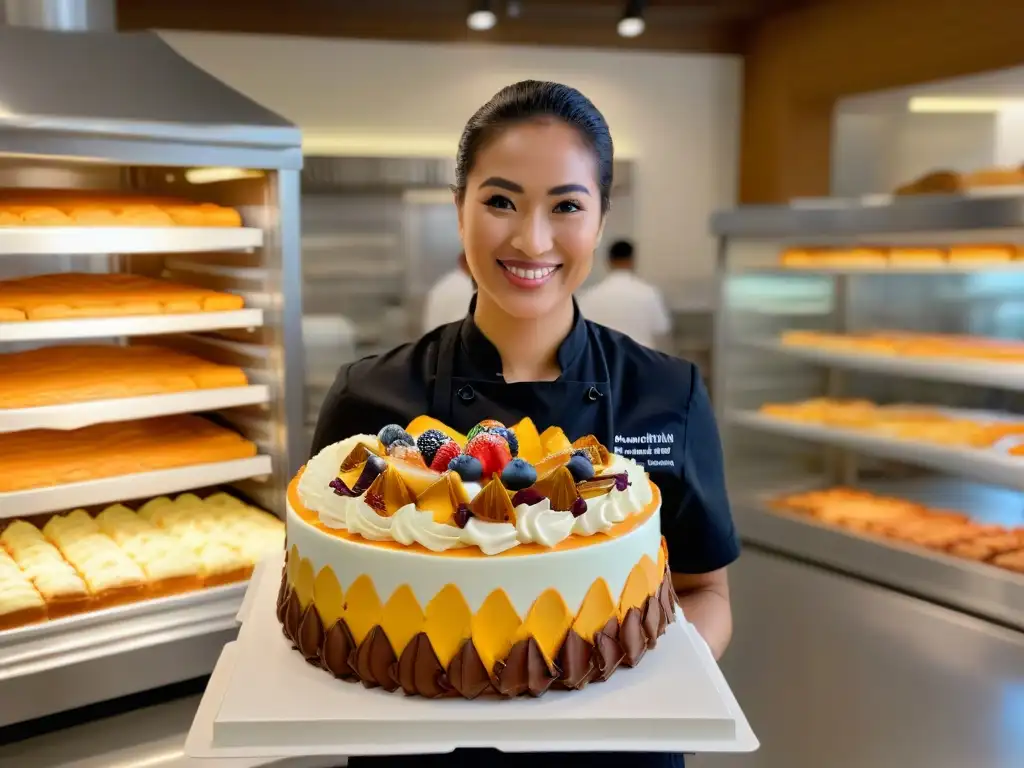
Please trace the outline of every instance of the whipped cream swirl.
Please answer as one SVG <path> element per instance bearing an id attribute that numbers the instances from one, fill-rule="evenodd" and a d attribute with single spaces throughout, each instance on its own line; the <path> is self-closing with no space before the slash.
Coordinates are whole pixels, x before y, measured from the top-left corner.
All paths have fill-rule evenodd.
<path id="1" fill-rule="evenodd" d="M 435 553 L 461 547 L 476 546 L 486 555 L 495 555 L 522 544 L 533 543 L 552 548 L 572 535 L 589 536 L 606 531 L 646 508 L 653 496 L 645 470 L 633 460 L 615 455 L 606 473 L 625 473 L 630 483 L 624 491 L 613 489 L 604 495 L 587 500 L 587 512 L 576 518 L 569 512 L 552 510 L 547 498 L 534 505 L 521 504 L 515 508 L 516 524 L 498 523 L 471 518 L 464 528 L 436 521 L 431 512 L 417 509 L 414 504 L 403 506 L 391 517 L 382 515 L 366 504 L 363 497 L 338 496 L 330 487 L 344 458 L 361 442 L 376 444 L 373 436 L 359 435 L 326 447 L 309 461 L 298 485 L 298 494 L 304 506 L 317 513 L 320 521 L 327 528 L 347 531 L 373 541 L 394 541 L 405 546 L 418 544 Z M 479 485 L 466 483 L 465 487 L 472 499 L 480 490 Z"/>

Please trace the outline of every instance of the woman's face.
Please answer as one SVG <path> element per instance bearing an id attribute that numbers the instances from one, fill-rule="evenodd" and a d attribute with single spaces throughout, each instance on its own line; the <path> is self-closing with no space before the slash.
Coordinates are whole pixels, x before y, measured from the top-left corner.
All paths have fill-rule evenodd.
<path id="1" fill-rule="evenodd" d="M 575 129 L 558 119 L 527 122 L 504 128 L 477 153 L 459 212 L 460 233 L 470 269 L 479 291 L 513 318 L 525 319 L 541 318 L 569 300 L 589 274 L 603 226 L 596 160 Z"/>

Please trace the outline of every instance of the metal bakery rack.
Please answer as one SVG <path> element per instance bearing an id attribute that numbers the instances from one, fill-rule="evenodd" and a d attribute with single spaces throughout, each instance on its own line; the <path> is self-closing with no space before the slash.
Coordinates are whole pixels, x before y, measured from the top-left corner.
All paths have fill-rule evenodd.
<path id="1" fill-rule="evenodd" d="M 902 331 L 1021 339 L 1024 334 L 1024 260 L 932 263 L 892 262 L 875 264 L 783 266 L 779 256 L 788 248 L 942 248 L 957 244 L 1024 243 L 1024 197 L 936 197 L 897 200 L 809 201 L 795 206 L 740 209 L 716 215 L 712 228 L 721 238 L 721 303 L 717 333 L 715 395 L 741 532 L 753 541 L 1024 630 L 1024 575 L 990 565 L 889 543 L 880 537 L 850 533 L 797 516 L 766 511 L 766 502 L 774 495 L 826 486 L 856 486 L 949 509 L 959 503 L 973 518 L 1014 528 L 1024 523 L 1024 456 L 1010 455 L 1015 439 L 986 448 L 969 448 L 897 437 L 858 428 L 790 421 L 759 411 L 761 405 L 817 398 L 865 398 L 879 403 L 918 404 L 986 418 L 1024 420 L 1024 363 L 906 356 L 877 351 L 784 344 L 783 333 L 796 330 L 837 334 Z"/>
<path id="2" fill-rule="evenodd" d="M 87 339 L 125 340 L 144 335 L 152 342 L 201 351 L 205 358 L 245 368 L 250 385 L 191 393 L 0 411 L 0 432 L 41 429 L 68 430 L 98 423 L 194 412 L 210 413 L 258 444 L 258 455 L 250 458 L 0 494 L 0 518 L 46 513 L 214 487 L 229 487 L 263 508 L 281 515 L 286 482 L 304 458 L 299 211 L 300 133 L 292 125 L 190 64 L 154 34 L 74 33 L 0 27 L 0 187 L 101 190 L 193 199 L 232 207 L 242 214 L 243 227 L 0 228 L 0 279 L 55 272 L 133 272 L 241 294 L 246 308 L 231 312 L 0 323 L 0 353 Z M 236 584 L 89 613 L 0 632 L 0 727 L 209 674 L 225 642 L 233 639 L 245 584 Z"/>

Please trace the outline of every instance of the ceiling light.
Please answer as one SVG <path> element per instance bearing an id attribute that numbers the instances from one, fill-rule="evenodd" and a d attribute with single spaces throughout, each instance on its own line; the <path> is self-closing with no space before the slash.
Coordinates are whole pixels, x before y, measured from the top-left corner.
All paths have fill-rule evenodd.
<path id="1" fill-rule="evenodd" d="M 1009 107 L 1018 106 L 1023 103 L 1020 98 L 1006 97 L 938 97 L 914 97 L 909 100 L 908 107 L 909 111 L 915 113 L 995 113 Z"/>
<path id="2" fill-rule="evenodd" d="M 619 35 L 623 37 L 632 38 L 641 35 L 645 29 L 645 22 L 643 18 L 643 13 L 645 4 L 644 0 L 628 0 L 623 16 L 618 23 L 617 30 Z"/>
<path id="3" fill-rule="evenodd" d="M 476 3 L 474 8 L 467 17 L 467 26 L 474 31 L 485 31 L 493 28 L 497 23 L 497 16 L 492 7 L 492 3 L 487 0 L 483 0 Z"/>

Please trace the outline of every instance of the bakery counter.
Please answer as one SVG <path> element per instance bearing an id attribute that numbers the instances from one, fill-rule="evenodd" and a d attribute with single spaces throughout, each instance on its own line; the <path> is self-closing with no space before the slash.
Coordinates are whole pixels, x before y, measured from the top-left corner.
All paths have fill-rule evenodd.
<path id="1" fill-rule="evenodd" d="M 744 540 L 802 562 L 818 565 L 1024 631 L 1024 498 L 1020 493 L 943 478 L 860 483 L 858 490 L 809 491 L 823 486 L 810 480 L 794 485 L 799 493 L 733 491 L 734 517 Z M 843 500 L 831 499 L 829 494 L 845 496 Z"/>

